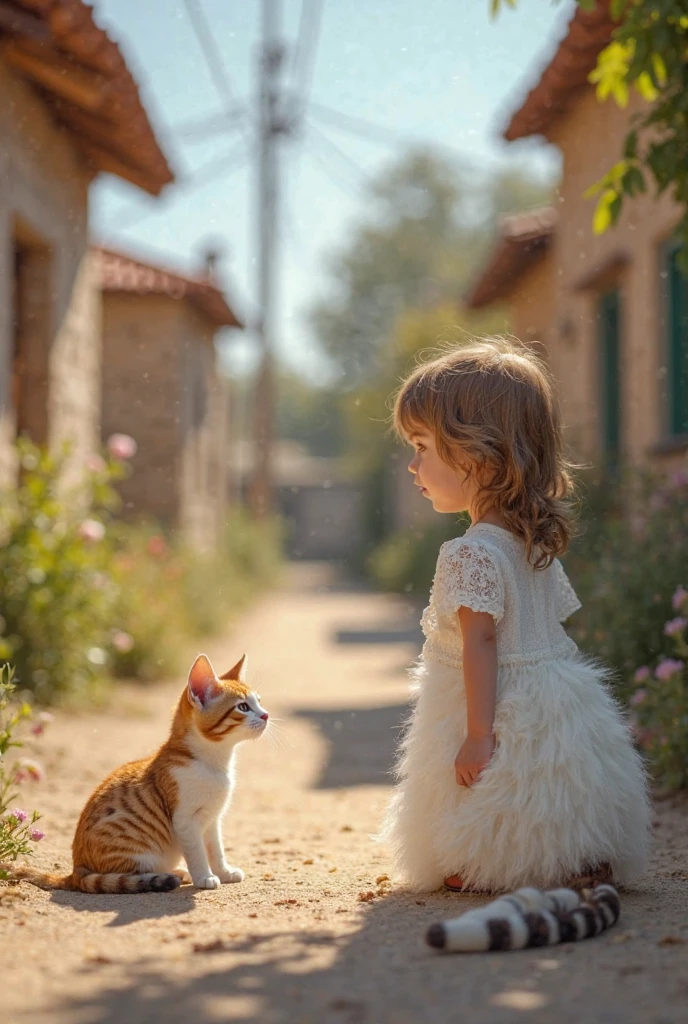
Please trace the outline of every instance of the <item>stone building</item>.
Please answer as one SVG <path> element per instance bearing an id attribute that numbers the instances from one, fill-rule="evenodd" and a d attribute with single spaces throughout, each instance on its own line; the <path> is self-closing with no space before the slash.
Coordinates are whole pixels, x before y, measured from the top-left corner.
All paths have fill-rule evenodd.
<path id="1" fill-rule="evenodd" d="M 317 560 L 346 562 L 358 554 L 364 541 L 364 490 L 341 458 L 313 456 L 298 442 L 283 439 L 275 442 L 272 459 L 275 505 L 284 527 L 284 545 L 286 553 L 292 560 Z M 235 493 L 244 504 L 249 501 L 250 484 L 255 472 L 255 447 L 252 441 L 242 440 L 232 446 L 230 463 Z"/>
<path id="2" fill-rule="evenodd" d="M 588 79 L 600 51 L 610 42 L 613 28 L 607 0 L 600 0 L 592 13 L 577 7 L 566 35 L 539 80 L 512 117 L 504 135 L 510 141 L 541 135 L 562 152 L 563 173 L 555 208 L 505 220 L 501 236 L 468 301 L 474 309 L 497 301 L 506 303 L 515 335 L 541 345 L 558 383 L 570 439 L 579 455 L 602 464 L 623 461 L 638 464 L 651 459 L 659 466 L 671 466 L 688 451 L 688 288 L 677 267 L 674 233 L 681 213 L 668 194 L 656 200 L 652 191 L 626 202 L 618 225 L 597 237 L 591 228 L 595 199 L 584 198 L 585 191 L 620 159 L 631 118 L 646 105 L 635 92 L 625 111 L 611 100 L 600 104 Z"/>
<path id="3" fill-rule="evenodd" d="M 241 328 L 241 324 L 214 279 L 211 263 L 195 278 L 145 263 L 124 254 L 102 250 L 93 250 L 103 297 L 102 439 L 114 433 L 132 434 L 138 446 L 131 476 L 120 487 L 126 511 L 130 517 L 149 518 L 178 531 L 195 547 L 213 549 L 225 528 L 228 495 L 229 421 L 228 383 L 219 370 L 215 350 L 216 334 L 223 328 Z"/>
<path id="4" fill-rule="evenodd" d="M 88 248 L 88 189 L 98 172 L 111 172 L 155 195 L 173 178 L 139 100 L 137 87 L 115 42 L 94 23 L 91 7 L 79 0 L 4 0 L 0 5 L 0 483 L 12 483 L 15 471 L 11 444 L 18 433 L 26 433 L 37 442 L 55 446 L 67 440 L 74 446 L 74 465 L 99 443 L 100 379 L 100 297 Z"/>

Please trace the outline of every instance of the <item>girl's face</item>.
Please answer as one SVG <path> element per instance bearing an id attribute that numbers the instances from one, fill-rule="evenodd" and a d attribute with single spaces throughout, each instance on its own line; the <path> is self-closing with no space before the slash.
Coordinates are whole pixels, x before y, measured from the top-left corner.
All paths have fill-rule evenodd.
<path id="1" fill-rule="evenodd" d="M 472 512 L 479 489 L 475 473 L 470 473 L 471 467 L 469 463 L 455 467 L 449 465 L 441 459 L 437 451 L 434 437 L 422 426 L 410 433 L 408 439 L 415 451 L 408 468 L 415 478 L 415 483 L 421 490 L 422 495 L 431 500 L 435 511 L 442 513 L 456 513 L 468 511 L 474 519 Z"/>

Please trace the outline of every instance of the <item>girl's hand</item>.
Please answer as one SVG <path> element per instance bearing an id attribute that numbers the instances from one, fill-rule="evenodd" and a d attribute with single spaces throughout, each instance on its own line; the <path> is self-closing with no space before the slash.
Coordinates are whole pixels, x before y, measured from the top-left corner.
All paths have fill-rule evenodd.
<path id="1" fill-rule="evenodd" d="M 456 782 L 461 786 L 470 787 L 475 783 L 482 771 L 490 761 L 495 747 L 495 741 L 494 734 L 482 736 L 468 736 L 464 742 L 454 762 L 455 766 Z"/>

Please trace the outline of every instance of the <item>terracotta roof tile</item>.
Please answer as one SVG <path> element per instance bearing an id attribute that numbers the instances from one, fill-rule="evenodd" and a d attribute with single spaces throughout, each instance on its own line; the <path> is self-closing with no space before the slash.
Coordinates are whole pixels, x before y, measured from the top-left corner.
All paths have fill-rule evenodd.
<path id="1" fill-rule="evenodd" d="M 94 22 L 93 9 L 82 0 L 3 0 L 0 21 L 0 57 L 17 73 L 28 79 L 39 91 L 58 119 L 73 135 L 87 162 L 94 170 L 113 173 L 157 195 L 173 176 L 140 100 L 137 85 L 117 45 L 106 32 Z"/>
<path id="2" fill-rule="evenodd" d="M 100 275 L 101 288 L 105 292 L 120 292 L 141 295 L 153 294 L 164 295 L 176 300 L 185 300 L 202 312 L 216 327 L 226 326 L 239 328 L 243 326 L 230 306 L 226 297 L 213 281 L 207 278 L 196 278 L 184 276 L 176 272 L 140 261 L 127 255 L 102 248 L 93 248 Z"/>
<path id="3" fill-rule="evenodd" d="M 542 135 L 549 139 L 549 133 L 559 117 L 569 109 L 576 96 L 582 91 L 591 87 L 588 83 L 588 75 L 595 68 L 598 54 L 611 40 L 616 23 L 612 21 L 609 12 L 609 0 L 598 0 L 597 8 L 593 12 L 584 11 L 578 6 L 569 24 L 567 33 L 534 88 L 530 91 L 521 107 L 513 114 L 503 136 L 511 141 L 534 135 Z"/>
<path id="4" fill-rule="evenodd" d="M 501 223 L 499 239 L 487 264 L 474 284 L 466 301 L 469 309 L 482 308 L 505 297 L 518 279 L 546 252 L 556 229 L 557 215 L 553 207 L 545 207 L 525 213 L 505 217 Z"/>

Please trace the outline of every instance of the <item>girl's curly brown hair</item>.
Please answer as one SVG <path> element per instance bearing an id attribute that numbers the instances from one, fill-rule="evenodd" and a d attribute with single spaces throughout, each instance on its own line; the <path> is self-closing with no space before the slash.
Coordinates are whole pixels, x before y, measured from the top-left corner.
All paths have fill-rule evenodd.
<path id="1" fill-rule="evenodd" d="M 554 558 L 566 552 L 573 530 L 571 467 L 564 456 L 558 407 L 553 381 L 543 363 L 529 349 L 500 337 L 468 342 L 415 369 L 403 383 L 395 398 L 394 425 L 400 436 L 406 437 L 421 425 L 433 435 L 440 458 L 457 469 L 468 459 L 481 481 L 477 508 L 478 516 L 495 507 L 508 529 L 525 543 L 527 556 L 537 570 L 546 568 Z"/>

